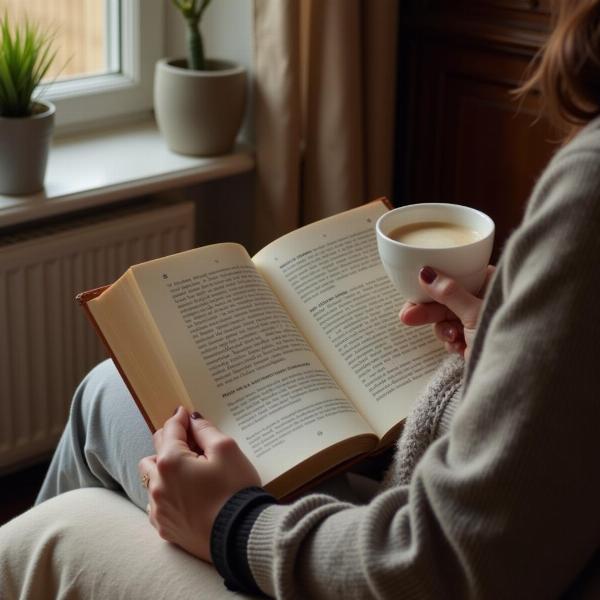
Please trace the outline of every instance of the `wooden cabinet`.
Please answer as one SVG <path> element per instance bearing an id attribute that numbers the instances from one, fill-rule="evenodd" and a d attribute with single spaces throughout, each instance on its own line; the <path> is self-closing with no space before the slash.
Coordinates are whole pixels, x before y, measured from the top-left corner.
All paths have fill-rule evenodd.
<path id="1" fill-rule="evenodd" d="M 520 221 L 525 203 L 537 178 L 557 146 L 558 134 L 551 129 L 546 121 L 538 118 L 538 99 L 533 96 L 519 102 L 512 92 L 522 80 L 529 63 L 546 38 L 549 21 L 547 2 L 523 0 L 454 1 L 449 11 L 449 2 L 426 2 L 416 0 L 407 4 L 400 32 L 402 68 L 399 88 L 400 106 L 397 201 L 400 205 L 415 202 L 453 202 L 477 207 L 490 214 L 497 224 L 497 248 L 501 246 L 508 234 Z"/>
<path id="2" fill-rule="evenodd" d="M 454 0 L 451 4 L 446 0 L 432 1 L 421 3 L 421 6 L 429 5 L 429 9 L 433 8 L 441 11 L 454 12 L 458 9 L 463 11 L 467 15 L 486 14 L 503 17 L 499 11 L 513 11 L 519 18 L 530 22 L 536 19 L 536 15 L 542 15 L 546 21 L 550 13 L 550 8 L 551 0 Z M 416 1 L 412 4 L 416 5 Z"/>

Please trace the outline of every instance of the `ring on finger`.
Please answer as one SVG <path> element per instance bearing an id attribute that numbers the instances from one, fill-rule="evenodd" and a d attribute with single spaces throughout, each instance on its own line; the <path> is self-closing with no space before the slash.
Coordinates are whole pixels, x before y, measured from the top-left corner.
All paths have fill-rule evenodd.
<path id="1" fill-rule="evenodd" d="M 141 479 L 141 483 L 143 487 L 147 489 L 149 486 L 150 478 L 148 473 L 146 472 L 142 475 Z"/>

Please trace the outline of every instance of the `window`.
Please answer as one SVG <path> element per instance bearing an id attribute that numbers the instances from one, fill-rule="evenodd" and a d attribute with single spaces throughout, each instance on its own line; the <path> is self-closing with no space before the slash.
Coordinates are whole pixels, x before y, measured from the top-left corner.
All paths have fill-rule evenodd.
<path id="1" fill-rule="evenodd" d="M 4 0 L 5 7 L 17 23 L 29 20 L 38 25 L 44 30 L 52 33 L 56 58 L 47 76 L 46 81 L 63 81 L 69 79 L 120 72 L 119 10 L 121 6 L 119 0 L 54 0 L 50 2 L 38 0 L 29 0 L 26 4 L 21 0 Z"/>
<path id="2" fill-rule="evenodd" d="M 163 54 L 163 0 L 45 0 L 0 0 L 0 10 L 6 10 L 17 21 L 27 18 L 54 33 L 57 53 L 52 72 L 48 74 L 42 94 L 57 105 L 56 126 L 62 129 L 78 129 L 89 123 L 151 110 L 152 102 L 152 84 L 154 64 Z"/>

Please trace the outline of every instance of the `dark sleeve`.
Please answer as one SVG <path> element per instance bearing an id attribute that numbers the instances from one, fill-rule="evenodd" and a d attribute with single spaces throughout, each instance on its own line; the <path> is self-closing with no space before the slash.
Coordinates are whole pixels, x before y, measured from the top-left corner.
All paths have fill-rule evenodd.
<path id="1" fill-rule="evenodd" d="M 256 583 L 249 567 L 247 555 L 247 541 L 254 522 L 266 507 L 277 502 L 275 498 L 261 488 L 251 487 L 239 491 L 231 497 L 221 509 L 212 527 L 210 546 L 212 561 L 219 574 L 224 578 L 225 585 L 229 590 L 263 595 Z"/>

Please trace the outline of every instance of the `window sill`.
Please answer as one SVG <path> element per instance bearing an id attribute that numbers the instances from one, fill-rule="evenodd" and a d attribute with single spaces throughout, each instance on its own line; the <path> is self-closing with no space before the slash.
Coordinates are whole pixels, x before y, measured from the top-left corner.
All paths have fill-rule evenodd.
<path id="1" fill-rule="evenodd" d="M 0 195 L 0 227 L 25 223 L 91 207 L 95 207 L 142 195 L 185 186 L 251 171 L 254 167 L 254 159 L 249 149 L 237 146 L 233 153 L 217 157 L 202 158 L 179 155 L 169 151 L 153 120 L 117 127 L 92 134 L 71 136 L 55 140 L 50 152 L 44 192 L 29 196 L 12 196 Z"/>

